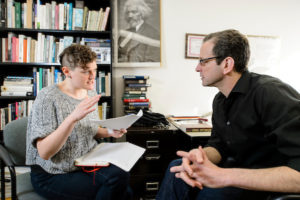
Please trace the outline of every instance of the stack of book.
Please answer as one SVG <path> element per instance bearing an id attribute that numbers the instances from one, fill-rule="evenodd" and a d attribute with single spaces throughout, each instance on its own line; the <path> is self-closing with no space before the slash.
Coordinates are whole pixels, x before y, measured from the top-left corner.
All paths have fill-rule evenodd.
<path id="1" fill-rule="evenodd" d="M 177 117 L 170 117 L 168 118 L 171 123 L 175 125 L 178 128 L 187 134 L 193 136 L 210 136 L 211 134 L 212 126 L 208 121 L 207 119 L 201 117 L 195 116 L 188 117 L 186 116 L 179 116 Z"/>
<path id="2" fill-rule="evenodd" d="M 4 78 L 3 84 L 1 87 L 1 96 L 33 96 L 33 77 L 15 76 L 8 76 Z"/>
<path id="3" fill-rule="evenodd" d="M 149 78 L 149 76 L 145 76 L 141 75 L 142 76 L 132 75 L 125 75 L 123 76 L 124 82 L 124 92 L 123 96 L 124 112 L 125 114 L 129 114 L 136 113 L 139 109 L 149 110 L 151 106 L 150 102 L 146 95 L 147 91 L 147 88 L 151 86 L 152 85 L 146 82 Z"/>

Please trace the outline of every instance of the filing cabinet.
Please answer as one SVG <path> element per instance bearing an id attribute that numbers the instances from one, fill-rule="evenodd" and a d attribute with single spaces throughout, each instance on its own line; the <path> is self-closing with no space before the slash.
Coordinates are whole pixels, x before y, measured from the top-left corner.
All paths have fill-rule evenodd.
<path id="1" fill-rule="evenodd" d="M 140 127 L 133 127 L 129 128 L 126 137 L 127 141 L 147 149 L 143 155 L 131 170 L 131 180 L 130 184 L 134 194 L 134 200 L 147 200 L 154 199 L 159 189 L 162 180 L 166 170 L 170 161 L 176 158 L 176 151 L 178 150 L 180 143 L 180 136 L 178 130 L 175 126 L 171 125 L 166 128 Z"/>

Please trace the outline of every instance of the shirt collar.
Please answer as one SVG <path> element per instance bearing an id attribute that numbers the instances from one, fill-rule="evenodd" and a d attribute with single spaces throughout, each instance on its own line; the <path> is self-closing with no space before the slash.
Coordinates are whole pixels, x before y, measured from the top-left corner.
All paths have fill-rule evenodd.
<path id="1" fill-rule="evenodd" d="M 251 77 L 251 75 L 249 71 L 244 71 L 246 72 L 243 72 L 241 77 L 240 78 L 237 82 L 233 89 L 232 89 L 231 93 L 242 93 L 244 94 L 248 92 L 250 87 Z"/>

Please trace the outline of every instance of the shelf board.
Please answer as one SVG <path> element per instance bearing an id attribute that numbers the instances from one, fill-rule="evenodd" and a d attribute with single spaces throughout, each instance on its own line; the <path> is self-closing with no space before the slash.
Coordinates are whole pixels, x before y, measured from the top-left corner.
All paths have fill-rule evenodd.
<path id="1" fill-rule="evenodd" d="M 15 99 L 30 100 L 34 100 L 35 98 L 35 96 L 0 96 L 0 100 L 8 100 Z"/>
<path id="2" fill-rule="evenodd" d="M 42 62 L 34 63 L 30 63 L 14 62 L 0 62 L 0 66 L 60 66 L 60 64 L 58 63 L 46 63 Z"/>
<path id="3" fill-rule="evenodd" d="M 3 66 L 30 66 L 30 67 L 33 66 L 60 66 L 60 64 L 58 63 L 48 63 L 42 62 L 34 63 L 30 63 L 14 62 L 0 62 L 0 67 Z M 101 64 L 97 63 L 98 66 L 106 67 L 110 67 L 111 64 Z"/>
<path id="4" fill-rule="evenodd" d="M 65 30 L 47 29 L 37 29 L 19 28 L 0 28 L 0 32 L 20 32 L 27 33 L 25 32 L 32 33 L 36 33 L 40 32 L 45 33 L 56 33 L 73 34 L 101 34 L 106 35 L 104 34 L 109 34 L 112 32 L 110 31 L 102 31 L 78 30 Z"/>

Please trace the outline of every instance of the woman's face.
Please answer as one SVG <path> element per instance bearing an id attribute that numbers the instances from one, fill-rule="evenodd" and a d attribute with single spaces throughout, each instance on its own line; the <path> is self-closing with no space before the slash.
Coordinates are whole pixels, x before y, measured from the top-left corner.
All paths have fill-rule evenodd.
<path id="1" fill-rule="evenodd" d="M 85 68 L 78 67 L 74 68 L 76 69 L 70 70 L 71 83 L 72 81 L 73 86 L 75 86 L 75 88 L 81 89 L 85 89 L 90 90 L 94 89 L 95 84 L 95 80 L 97 72 L 97 66 L 96 61 L 94 61 L 92 62 L 87 64 Z"/>

